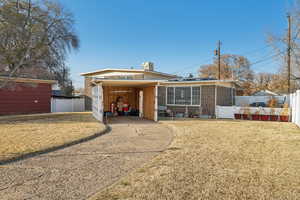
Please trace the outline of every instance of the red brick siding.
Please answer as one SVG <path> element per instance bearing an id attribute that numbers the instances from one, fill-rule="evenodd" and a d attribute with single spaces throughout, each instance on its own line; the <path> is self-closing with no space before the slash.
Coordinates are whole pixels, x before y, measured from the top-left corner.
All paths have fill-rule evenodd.
<path id="1" fill-rule="evenodd" d="M 13 114 L 20 114 L 41 113 L 46 113 L 51 112 L 51 84 L 41 83 L 36 84 L 16 83 L 12 89 L 3 89 L 5 88 L 0 89 L 0 115 Z"/>
<path id="2" fill-rule="evenodd" d="M 85 110 L 90 111 L 92 110 L 92 88 L 91 84 L 92 78 L 90 77 L 85 77 L 85 87 L 84 91 L 85 99 Z"/>

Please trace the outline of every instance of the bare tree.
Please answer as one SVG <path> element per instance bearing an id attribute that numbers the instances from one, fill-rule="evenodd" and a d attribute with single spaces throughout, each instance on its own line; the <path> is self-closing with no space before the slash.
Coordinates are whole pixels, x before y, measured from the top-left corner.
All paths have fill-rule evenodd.
<path id="1" fill-rule="evenodd" d="M 79 47 L 79 40 L 74 30 L 74 20 L 72 14 L 64 9 L 61 5 L 55 2 L 45 0 L 41 1 L 21 0 L 0 0 L 0 74 L 8 77 L 21 76 L 39 78 L 56 78 L 57 73 L 66 67 L 64 63 L 68 52 Z"/>
<path id="2" fill-rule="evenodd" d="M 240 80 L 240 81 L 249 79 L 251 74 L 253 74 L 252 70 L 250 68 L 250 63 L 247 58 L 244 57 L 239 55 L 238 55 L 225 54 L 221 56 L 221 79 L 226 80 L 230 79 L 233 80 Z M 198 70 L 200 77 L 207 78 L 217 78 L 218 74 L 218 68 L 217 59 L 215 59 L 213 64 L 210 64 L 201 66 L 199 70 Z"/>
<path id="3" fill-rule="evenodd" d="M 290 8 L 288 12 L 291 17 L 291 27 L 292 31 L 291 42 L 291 91 L 298 89 L 300 89 L 299 80 L 296 79 L 300 77 L 300 0 L 296 0 Z M 282 34 L 284 35 L 269 34 L 267 41 L 273 48 L 276 53 L 286 52 L 288 40 L 287 33 Z M 286 91 L 281 91 L 286 93 L 288 86 L 288 81 L 287 83 L 288 78 L 287 59 L 287 54 L 281 54 L 281 65 L 279 70 L 277 73 L 280 83 L 278 86 L 281 85 L 278 90 L 286 89 Z"/>
<path id="4" fill-rule="evenodd" d="M 249 95 L 252 91 L 253 86 L 252 82 L 254 77 L 254 74 L 250 67 L 250 63 L 248 59 L 242 56 L 238 55 L 225 54 L 221 56 L 221 80 L 235 80 L 239 81 L 244 89 L 244 93 Z M 204 65 L 200 67 L 201 68 L 197 71 L 199 72 L 199 76 L 203 78 L 212 78 L 217 79 L 218 75 L 218 63 L 217 59 L 215 59 L 213 64 Z"/>

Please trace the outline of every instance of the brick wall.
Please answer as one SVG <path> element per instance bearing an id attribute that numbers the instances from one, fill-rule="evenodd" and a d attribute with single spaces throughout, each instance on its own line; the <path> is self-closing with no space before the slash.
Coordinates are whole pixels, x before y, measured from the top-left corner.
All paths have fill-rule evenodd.
<path id="1" fill-rule="evenodd" d="M 85 110 L 91 111 L 92 109 L 92 85 L 91 87 L 90 83 L 92 79 L 91 77 L 85 77 L 84 95 L 85 99 Z"/>
<path id="2" fill-rule="evenodd" d="M 43 113 L 47 113 L 51 112 L 51 84 L 43 83 L 15 83 L 8 88 L 4 88 L 0 89 L 0 115 L 15 114 L 22 114 Z"/>

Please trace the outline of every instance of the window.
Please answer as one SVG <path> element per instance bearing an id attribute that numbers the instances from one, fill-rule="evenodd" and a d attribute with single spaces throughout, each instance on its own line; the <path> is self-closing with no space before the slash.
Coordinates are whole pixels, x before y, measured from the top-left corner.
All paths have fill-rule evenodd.
<path id="1" fill-rule="evenodd" d="M 167 104 L 174 104 L 174 87 L 168 87 L 167 90 Z"/>
<path id="2" fill-rule="evenodd" d="M 200 97 L 201 90 L 200 86 L 194 87 L 189 86 L 187 87 L 167 87 L 167 95 L 166 93 L 167 99 L 167 104 L 170 105 L 200 105 L 200 101 L 201 95 Z"/>
<path id="3" fill-rule="evenodd" d="M 200 105 L 200 87 L 192 87 L 192 105 Z"/>
<path id="4" fill-rule="evenodd" d="M 189 87 L 176 87 L 175 90 L 175 104 L 180 105 L 190 105 L 191 103 L 191 88 Z"/>

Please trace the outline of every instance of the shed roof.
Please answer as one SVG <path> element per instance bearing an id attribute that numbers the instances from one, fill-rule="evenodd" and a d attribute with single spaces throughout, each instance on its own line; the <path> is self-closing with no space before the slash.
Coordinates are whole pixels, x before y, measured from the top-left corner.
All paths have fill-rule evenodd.
<path id="1" fill-rule="evenodd" d="M 55 84 L 58 82 L 55 80 L 50 80 L 36 79 L 24 78 L 14 77 L 10 77 L 0 76 L 0 81 L 8 81 L 6 80 L 15 82 L 28 83 L 44 83 L 51 84 Z"/>
<path id="2" fill-rule="evenodd" d="M 262 90 L 258 91 L 252 94 L 252 96 L 276 96 L 280 95 L 276 93 L 268 90 Z"/>
<path id="3" fill-rule="evenodd" d="M 154 71 L 152 71 L 141 69 L 121 69 L 109 68 L 105 68 L 107 69 L 103 69 L 90 72 L 82 73 L 79 75 L 83 76 L 87 76 L 100 75 L 106 73 L 115 72 L 119 72 L 119 73 L 123 72 L 128 73 L 145 73 L 159 75 L 172 78 L 177 78 L 178 76 L 171 74 Z"/>
<path id="4" fill-rule="evenodd" d="M 183 86 L 186 85 L 216 85 L 228 87 L 236 87 L 236 81 L 226 80 L 198 80 L 186 81 L 158 80 L 125 80 L 105 79 L 99 79 L 95 78 L 92 82 L 96 84 L 101 83 L 105 86 L 129 86 L 136 87 L 146 85 L 160 85 L 164 86 L 179 85 Z"/>

